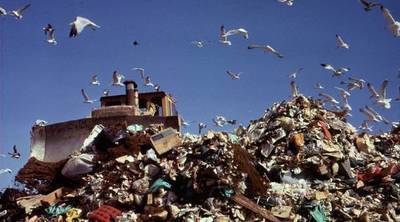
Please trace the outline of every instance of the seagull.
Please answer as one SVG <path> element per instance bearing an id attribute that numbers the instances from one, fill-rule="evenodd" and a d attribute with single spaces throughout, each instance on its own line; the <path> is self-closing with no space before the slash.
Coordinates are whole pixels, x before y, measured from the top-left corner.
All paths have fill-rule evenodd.
<path id="1" fill-rule="evenodd" d="M 349 49 L 350 46 L 346 43 L 344 41 L 342 37 L 338 34 L 336 34 L 336 39 L 337 47 L 340 48 Z"/>
<path id="2" fill-rule="evenodd" d="M 208 128 L 207 127 L 207 125 L 205 123 L 199 122 L 198 126 L 199 134 L 201 134 L 202 129 Z"/>
<path id="3" fill-rule="evenodd" d="M 91 100 L 84 90 L 85 89 L 81 89 L 81 93 L 84 98 L 84 101 L 82 102 L 90 104 L 94 102 L 95 102 L 95 100 Z"/>
<path id="4" fill-rule="evenodd" d="M 205 41 L 192 41 L 192 44 L 196 46 L 198 48 L 203 48 L 205 45 Z"/>
<path id="5" fill-rule="evenodd" d="M 242 73 L 235 73 L 231 71 L 227 70 L 226 73 L 230 76 L 232 80 L 236 80 L 240 79 L 240 74 Z"/>
<path id="6" fill-rule="evenodd" d="M 214 118 L 212 120 L 215 125 L 215 126 L 219 127 L 223 127 L 225 123 L 226 122 L 224 122 L 221 120 Z"/>
<path id="7" fill-rule="evenodd" d="M 4 8 L 0 7 L 0 16 L 6 16 L 7 14 L 7 12 Z"/>
<path id="8" fill-rule="evenodd" d="M 104 89 L 103 91 L 103 95 L 106 96 L 108 96 L 110 92 L 110 90 L 108 89 Z"/>
<path id="9" fill-rule="evenodd" d="M 300 95 L 299 94 L 297 86 L 295 82 L 296 81 L 291 81 L 290 83 L 291 91 L 291 95 L 292 97 L 296 97 Z"/>
<path id="10" fill-rule="evenodd" d="M 319 93 L 319 96 L 323 97 L 326 99 L 323 101 L 328 102 L 332 103 L 330 104 L 338 105 L 339 103 L 338 101 L 331 96 L 325 93 Z"/>
<path id="11" fill-rule="evenodd" d="M 369 11 L 374 7 L 378 6 L 382 6 L 382 4 L 378 3 L 369 2 L 366 0 L 359 0 L 359 1 L 363 6 L 365 11 Z"/>
<path id="12" fill-rule="evenodd" d="M 248 46 L 248 49 L 252 49 L 259 48 L 264 50 L 264 52 L 268 52 L 272 53 L 278 57 L 279 58 L 283 58 L 283 55 L 279 53 L 279 52 L 269 45 L 261 45 L 253 44 Z"/>
<path id="13" fill-rule="evenodd" d="M 18 151 L 16 147 L 16 145 L 13 146 L 13 151 L 11 154 L 10 152 L 8 153 L 11 157 L 11 158 L 15 159 L 19 159 L 21 156 L 21 155 Z"/>
<path id="14" fill-rule="evenodd" d="M 360 108 L 359 111 L 366 115 L 368 117 L 368 121 L 376 122 L 380 122 L 380 120 L 374 115 L 375 114 L 371 112 L 365 108 Z"/>
<path id="15" fill-rule="evenodd" d="M 48 124 L 47 121 L 43 120 L 36 120 L 33 126 L 33 127 L 42 126 L 46 126 Z"/>
<path id="16" fill-rule="evenodd" d="M 343 98 L 348 98 L 351 94 L 347 91 L 344 89 L 339 87 L 335 87 L 335 89 L 339 90 L 340 94 Z"/>
<path id="17" fill-rule="evenodd" d="M 353 82 L 357 84 L 355 85 L 357 85 L 359 89 L 363 89 L 365 87 L 366 83 L 366 81 L 362 79 L 351 77 L 350 77 L 347 79 Z"/>
<path id="18" fill-rule="evenodd" d="M 43 30 L 45 35 L 49 35 L 48 36 L 47 42 L 50 44 L 55 45 L 57 44 L 57 42 L 55 38 L 55 29 L 51 26 L 53 25 L 49 24 L 47 26 L 42 29 Z"/>
<path id="19" fill-rule="evenodd" d="M 400 87 L 399 85 L 398 92 L 399 90 L 399 94 L 398 97 L 394 100 L 396 101 L 400 101 Z"/>
<path id="20" fill-rule="evenodd" d="M 125 76 L 119 73 L 117 72 L 119 71 L 114 71 L 113 74 L 113 81 L 112 85 L 114 86 L 118 86 L 122 87 L 125 85 L 121 82 L 125 79 Z"/>
<path id="21" fill-rule="evenodd" d="M 140 75 L 141 79 L 145 79 L 145 73 L 143 68 L 133 68 L 133 70 L 137 71 Z"/>
<path id="22" fill-rule="evenodd" d="M 155 84 L 154 86 L 154 90 L 157 92 L 161 91 L 160 90 L 160 85 L 159 84 Z"/>
<path id="23" fill-rule="evenodd" d="M 367 131 L 372 132 L 373 130 L 371 129 L 373 128 L 368 125 L 368 121 L 366 121 L 364 120 L 359 128 L 360 129 L 364 131 Z"/>
<path id="24" fill-rule="evenodd" d="M 190 126 L 191 123 L 195 121 L 188 121 L 190 122 L 185 121 L 181 116 L 181 123 L 183 127 L 187 127 Z"/>
<path id="25" fill-rule="evenodd" d="M 155 86 L 151 81 L 149 76 L 147 76 L 146 78 L 145 76 L 144 82 L 144 86 L 150 86 L 154 88 Z"/>
<path id="26" fill-rule="evenodd" d="M 300 73 L 303 69 L 304 68 L 300 68 L 298 69 L 293 73 L 289 75 L 289 78 L 293 78 L 294 80 L 296 78 L 298 73 Z"/>
<path id="27" fill-rule="evenodd" d="M 89 27 L 93 30 L 97 29 L 95 28 L 100 28 L 100 26 L 99 26 L 90 20 L 86 18 L 78 16 L 77 16 L 73 22 L 69 24 L 71 25 L 71 27 L 69 35 L 69 37 L 75 37 L 79 35 L 84 29 L 85 27 Z"/>
<path id="28" fill-rule="evenodd" d="M 230 45 L 228 46 L 232 45 L 231 41 L 228 40 L 227 36 L 224 36 L 226 32 L 223 24 L 220 28 L 220 37 L 219 42 L 226 45 Z"/>
<path id="29" fill-rule="evenodd" d="M 386 118 L 381 115 L 371 107 L 367 106 L 365 106 L 365 109 L 376 117 L 377 120 L 378 118 L 378 121 L 382 121 L 386 124 L 389 124 L 389 122 Z"/>
<path id="30" fill-rule="evenodd" d="M 10 173 L 11 175 L 12 171 L 12 170 L 8 168 L 3 168 L 5 169 L 0 169 L 0 175 L 6 173 Z"/>
<path id="31" fill-rule="evenodd" d="M 391 31 L 395 37 L 400 37 L 400 22 L 395 20 L 391 14 L 389 10 L 382 5 L 380 6 L 381 10 L 388 24 L 387 24 Z"/>
<path id="32" fill-rule="evenodd" d="M 338 77 L 351 70 L 349 69 L 351 68 L 342 67 L 336 70 L 332 65 L 328 64 L 321 64 L 321 66 L 325 69 L 333 72 L 332 76 L 334 76 Z"/>
<path id="33" fill-rule="evenodd" d="M 93 75 L 92 77 L 91 84 L 94 85 L 100 85 L 100 83 L 97 77 L 97 75 Z"/>
<path id="34" fill-rule="evenodd" d="M 343 102 L 343 106 L 344 110 L 351 111 L 352 111 L 352 107 L 350 105 L 348 101 L 348 97 L 346 97 L 342 96 Z"/>
<path id="35" fill-rule="evenodd" d="M 228 31 L 221 35 L 221 37 L 228 37 L 234 35 L 243 35 L 244 38 L 247 39 L 249 38 L 248 31 L 242 28 L 237 28 L 239 29 L 232 29 Z"/>
<path id="36" fill-rule="evenodd" d="M 386 89 L 389 82 L 387 81 L 389 80 L 384 80 L 382 83 L 379 93 L 377 92 L 371 83 L 367 83 L 368 90 L 369 90 L 371 94 L 372 94 L 370 98 L 373 98 L 378 105 L 382 106 L 387 109 L 390 109 L 391 105 L 390 103 L 392 99 L 390 98 L 386 98 Z"/>
<path id="37" fill-rule="evenodd" d="M 320 89 L 320 90 L 325 88 L 320 84 L 322 83 L 317 82 L 319 83 L 316 83 L 315 87 L 316 89 Z"/>
<path id="38" fill-rule="evenodd" d="M 284 3 L 288 6 L 292 6 L 294 4 L 294 0 L 278 0 L 279 2 Z"/>
<path id="39" fill-rule="evenodd" d="M 22 13 L 25 10 L 30 7 L 30 4 L 27 4 L 20 8 L 15 10 L 12 10 L 10 14 L 11 16 L 15 16 L 17 20 L 18 19 L 22 19 L 23 18 Z"/>

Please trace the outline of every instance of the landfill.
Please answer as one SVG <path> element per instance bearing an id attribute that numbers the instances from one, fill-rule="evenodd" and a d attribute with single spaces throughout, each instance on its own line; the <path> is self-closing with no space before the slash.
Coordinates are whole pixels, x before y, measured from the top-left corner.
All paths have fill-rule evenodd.
<path id="1" fill-rule="evenodd" d="M 29 222 L 48 221 L 64 221 L 68 222 L 85 221 L 109 222 L 148 221 L 221 222 L 234 221 L 361 221 L 400 221 L 400 127 L 394 128 L 389 132 L 376 135 L 359 132 L 347 122 L 343 113 L 326 110 L 321 101 L 300 95 L 288 101 L 273 104 L 259 119 L 251 121 L 247 126 L 239 126 L 234 133 L 209 131 L 201 135 L 186 134 L 182 135 L 174 129 L 156 125 L 146 128 L 140 125 L 133 125 L 110 128 L 96 126 L 92 134 L 88 137 L 80 151 L 72 154 L 69 159 L 54 163 L 47 163 L 31 158 L 15 177 L 20 184 L 21 188 L 8 188 L 0 194 L 0 221 L 8 222 L 25 221 Z"/>

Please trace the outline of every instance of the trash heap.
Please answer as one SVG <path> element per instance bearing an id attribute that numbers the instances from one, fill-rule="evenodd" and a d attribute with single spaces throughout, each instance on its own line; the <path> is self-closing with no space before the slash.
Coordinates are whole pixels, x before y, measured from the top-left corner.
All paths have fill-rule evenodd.
<path id="1" fill-rule="evenodd" d="M 191 221 L 195 222 L 258 221 L 400 221 L 400 128 L 394 129 L 390 132 L 374 136 L 357 132 L 355 128 L 345 121 L 343 113 L 325 110 L 319 100 L 299 96 L 291 100 L 275 104 L 259 119 L 252 121 L 247 127 L 239 126 L 234 133 L 208 131 L 204 136 L 186 134 L 182 136 L 171 128 L 165 129 L 159 124 L 145 129 L 139 125 L 112 127 L 96 126 L 79 152 L 73 153 L 69 159 L 58 163 L 44 163 L 31 158 L 15 179 L 25 186 L 21 189 L 9 188 L 2 193 L 0 201 L 0 221 L 68 221 L 97 221 L 101 222 L 116 221 Z"/>

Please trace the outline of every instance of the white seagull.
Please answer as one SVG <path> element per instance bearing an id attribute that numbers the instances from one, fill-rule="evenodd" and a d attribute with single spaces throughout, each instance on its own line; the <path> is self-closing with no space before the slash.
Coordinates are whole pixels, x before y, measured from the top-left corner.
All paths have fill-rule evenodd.
<path id="1" fill-rule="evenodd" d="M 196 46 L 198 48 L 203 48 L 205 45 L 205 41 L 192 41 L 192 44 Z"/>
<path id="2" fill-rule="evenodd" d="M 338 77 L 351 70 L 349 69 L 351 68 L 344 67 L 338 68 L 340 69 L 335 69 L 332 65 L 328 64 L 321 64 L 322 67 L 327 70 L 332 71 L 332 76 L 334 76 Z"/>
<path id="3" fill-rule="evenodd" d="M 112 85 L 114 86 L 118 86 L 122 87 L 125 85 L 122 83 L 125 78 L 125 76 L 119 73 L 117 72 L 119 71 L 114 71 L 113 74 L 112 80 L 113 79 Z"/>
<path id="4" fill-rule="evenodd" d="M 221 35 L 221 37 L 228 37 L 234 35 L 243 35 L 244 38 L 247 39 L 249 38 L 248 31 L 242 28 L 237 28 L 239 29 L 232 29 L 228 31 Z"/>
<path id="5" fill-rule="evenodd" d="M 160 85 L 159 84 L 155 84 L 154 86 L 154 90 L 157 92 L 161 91 L 160 90 Z"/>
<path id="6" fill-rule="evenodd" d="M 350 49 L 348 48 L 350 47 L 349 44 L 345 43 L 342 37 L 338 34 L 336 34 L 336 43 L 338 48 Z"/>
<path id="7" fill-rule="evenodd" d="M 299 94 L 297 86 L 295 82 L 296 81 L 291 81 L 290 84 L 291 91 L 291 95 L 292 97 L 296 97 L 300 95 Z"/>
<path id="8" fill-rule="evenodd" d="M 293 6 L 294 2 L 294 0 L 278 0 L 278 2 L 284 3 L 288 6 Z"/>
<path id="9" fill-rule="evenodd" d="M 12 10 L 10 13 L 11 16 L 15 16 L 17 20 L 18 19 L 22 19 L 23 18 L 22 13 L 25 10 L 30 7 L 30 4 L 27 4 L 20 8 L 15 10 Z"/>
<path id="10" fill-rule="evenodd" d="M 91 84 L 94 85 L 100 85 L 100 83 L 97 77 L 97 75 L 93 75 L 91 80 Z"/>
<path id="11" fill-rule="evenodd" d="M 269 45 L 261 45 L 253 44 L 248 46 L 248 49 L 257 49 L 255 48 L 263 49 L 264 52 L 269 52 L 274 54 L 275 55 L 279 58 L 283 58 L 283 55 L 279 53 L 279 52 Z"/>
<path id="12" fill-rule="evenodd" d="M 335 99 L 333 99 L 335 98 L 325 93 L 319 93 L 319 96 L 326 98 L 324 100 L 324 102 L 329 102 L 334 105 L 338 105 L 340 103 Z"/>
<path id="13" fill-rule="evenodd" d="M 103 92 L 103 96 L 108 96 L 110 92 L 110 90 L 108 89 L 104 89 Z"/>
<path id="14" fill-rule="evenodd" d="M 91 100 L 87 94 L 84 89 L 81 89 L 81 93 L 84 98 L 84 99 L 83 103 L 87 103 L 90 104 L 94 102 L 95 102 L 95 100 Z"/>
<path id="15" fill-rule="evenodd" d="M 325 88 L 320 84 L 322 83 L 317 82 L 319 83 L 316 83 L 315 87 L 316 89 L 320 89 L 320 90 Z"/>
<path id="16" fill-rule="evenodd" d="M 368 121 L 364 120 L 359 128 L 360 129 L 364 131 L 367 131 L 372 132 L 373 130 L 371 129 L 373 128 L 368 125 Z"/>
<path id="17" fill-rule="evenodd" d="M 147 86 L 153 87 L 154 89 L 155 86 L 151 81 L 150 77 L 148 76 L 146 77 L 145 77 L 144 81 L 144 85 Z"/>
<path id="18" fill-rule="evenodd" d="M 342 95 L 343 103 L 343 108 L 348 111 L 352 111 L 352 107 L 350 105 L 348 101 L 348 97 L 343 97 Z"/>
<path id="19" fill-rule="evenodd" d="M 207 125 L 204 123 L 200 122 L 198 124 L 198 131 L 200 135 L 202 130 L 203 129 L 207 128 Z"/>
<path id="20" fill-rule="evenodd" d="M 18 151 L 15 144 L 14 146 L 13 144 L 13 151 L 11 154 L 10 152 L 8 153 L 11 157 L 11 158 L 15 159 L 19 159 L 21 156 L 21 155 Z"/>
<path id="21" fill-rule="evenodd" d="M 367 83 L 368 90 L 369 90 L 372 95 L 371 94 L 371 98 L 373 98 L 377 104 L 387 109 L 390 109 L 391 105 L 390 103 L 392 99 L 390 98 L 386 98 L 386 89 L 389 82 L 388 80 L 384 80 L 382 83 L 379 93 L 377 92 L 371 83 Z"/>
<path id="22" fill-rule="evenodd" d="M 230 76 L 232 80 L 236 80 L 240 79 L 240 77 L 241 73 L 239 72 L 240 73 L 235 73 L 231 71 L 227 70 L 226 73 Z"/>
<path id="23" fill-rule="evenodd" d="M 10 173 L 11 175 L 12 171 L 12 170 L 8 168 L 3 168 L 5 169 L 0 169 L 0 175 L 6 173 Z"/>
<path id="24" fill-rule="evenodd" d="M 223 24 L 220 28 L 220 35 L 219 42 L 226 45 L 230 45 L 228 46 L 232 45 L 231 41 L 228 40 L 227 36 L 225 36 L 226 31 L 225 30 L 224 26 Z"/>
<path id="25" fill-rule="evenodd" d="M 79 35 L 84 29 L 85 27 L 89 27 L 93 30 L 97 29 L 95 28 L 100 28 L 100 26 L 99 26 L 90 20 L 86 18 L 78 16 L 77 16 L 73 22 L 71 23 L 70 24 L 71 28 L 70 30 L 69 37 L 75 37 Z"/>
<path id="26" fill-rule="evenodd" d="M 298 69 L 294 72 L 291 74 L 289 74 L 289 78 L 293 78 L 293 79 L 297 78 L 297 74 L 301 72 L 303 69 L 304 68 L 300 68 Z"/>
<path id="27" fill-rule="evenodd" d="M 376 111 L 371 107 L 367 106 L 365 106 L 365 110 L 373 115 L 378 121 L 378 122 L 382 122 L 381 121 L 385 123 L 385 124 L 389 124 L 390 122 Z"/>
<path id="28" fill-rule="evenodd" d="M 339 90 L 340 95 L 344 98 L 348 98 L 351 94 L 347 91 L 344 89 L 339 87 L 335 87 L 335 89 Z"/>
<path id="29" fill-rule="evenodd" d="M 380 7 L 384 17 L 385 17 L 388 26 L 395 37 L 400 37 L 400 22 L 395 20 L 391 14 L 389 10 L 382 5 Z"/>
<path id="30" fill-rule="evenodd" d="M 4 8 L 0 7 L 0 16 L 6 16 L 7 14 L 7 12 Z"/>
<path id="31" fill-rule="evenodd" d="M 139 74 L 141 78 L 141 79 L 145 79 L 145 72 L 143 68 L 133 68 L 133 70 L 137 71 Z"/>
<path id="32" fill-rule="evenodd" d="M 371 112 L 365 108 L 360 108 L 359 111 L 363 113 L 368 119 L 368 121 L 376 122 L 380 122 L 380 120 Z"/>

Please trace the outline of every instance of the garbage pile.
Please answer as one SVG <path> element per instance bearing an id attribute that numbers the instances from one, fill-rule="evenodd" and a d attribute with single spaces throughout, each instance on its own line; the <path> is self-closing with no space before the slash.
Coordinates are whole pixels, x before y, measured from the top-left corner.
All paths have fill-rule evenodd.
<path id="1" fill-rule="evenodd" d="M 162 125 L 154 125 L 148 128 L 137 125 L 109 128 L 99 125 L 95 127 L 79 152 L 73 153 L 67 161 L 49 164 L 31 158 L 15 179 L 24 185 L 24 189 L 7 189 L 2 193 L 0 201 L 0 221 L 68 221 L 97 221 L 101 222 L 116 221 L 191 221 L 195 222 L 260 221 L 400 221 L 400 128 L 394 129 L 390 132 L 375 136 L 357 132 L 355 128 L 345 121 L 345 115 L 324 109 L 320 101 L 299 96 L 291 100 L 275 104 L 259 119 L 252 121 L 247 127 L 239 126 L 234 133 L 208 131 L 204 136 L 187 134 L 182 136 L 172 128 L 164 129 Z"/>

